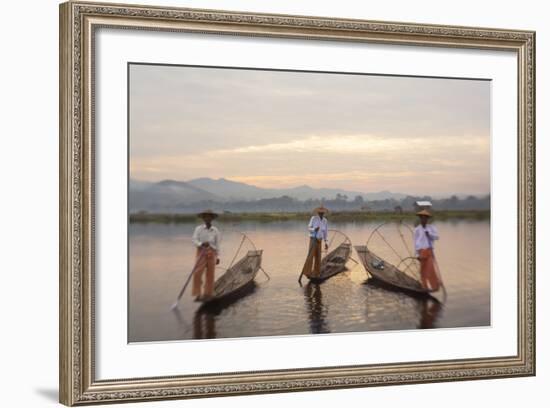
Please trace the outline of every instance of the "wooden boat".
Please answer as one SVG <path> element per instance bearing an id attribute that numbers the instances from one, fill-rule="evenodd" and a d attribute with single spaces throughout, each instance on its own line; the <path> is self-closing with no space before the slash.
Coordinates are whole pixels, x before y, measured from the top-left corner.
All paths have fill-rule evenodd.
<path id="1" fill-rule="evenodd" d="M 263 250 L 249 250 L 246 255 L 237 262 L 215 281 L 213 293 L 213 297 L 203 302 L 201 307 L 213 304 L 217 304 L 236 299 L 254 285 L 254 280 L 261 267 L 262 255 Z"/>
<path id="2" fill-rule="evenodd" d="M 351 254 L 351 244 L 347 239 L 346 241 L 327 254 L 321 261 L 320 274 L 318 277 L 311 277 L 306 275 L 310 280 L 312 282 L 319 283 L 337 274 L 346 270 L 346 264 Z"/>
<path id="3" fill-rule="evenodd" d="M 387 284 L 405 291 L 413 292 L 419 294 L 432 296 L 433 291 L 424 288 L 418 280 L 402 271 L 395 266 L 387 262 L 368 249 L 366 245 L 364 246 L 354 246 L 361 262 L 369 274 L 374 278 Z"/>

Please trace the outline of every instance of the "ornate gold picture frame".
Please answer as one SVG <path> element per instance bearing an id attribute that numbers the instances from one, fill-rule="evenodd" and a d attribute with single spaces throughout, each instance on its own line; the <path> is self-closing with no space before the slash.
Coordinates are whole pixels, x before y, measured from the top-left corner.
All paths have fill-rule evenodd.
<path id="1" fill-rule="evenodd" d="M 68 2 L 60 5 L 60 327 L 60 402 L 67 405 L 281 392 L 414 383 L 528 376 L 535 375 L 535 32 L 526 31 L 296 16 L 259 14 L 222 11 L 76 2 Z M 95 38 L 96 30 L 106 27 L 111 29 L 228 35 L 234 36 L 373 43 L 398 46 L 407 45 L 514 52 L 517 57 L 517 193 L 517 239 L 517 265 L 509 265 L 517 270 L 517 352 L 512 355 L 473 358 L 377 364 L 364 364 L 296 369 L 287 369 L 167 376 L 102 379 L 96 378 L 95 317 L 96 282 L 95 277 L 95 192 L 98 187 L 95 175 Z"/>

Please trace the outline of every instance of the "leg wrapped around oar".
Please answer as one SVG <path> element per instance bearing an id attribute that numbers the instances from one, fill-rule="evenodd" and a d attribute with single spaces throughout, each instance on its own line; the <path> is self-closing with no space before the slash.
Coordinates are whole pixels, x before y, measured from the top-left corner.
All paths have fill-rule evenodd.
<path id="1" fill-rule="evenodd" d="M 302 274 L 310 278 L 319 277 L 320 273 L 321 259 L 322 241 L 315 238 L 311 238 L 307 257 L 303 267 Z"/>
<path id="2" fill-rule="evenodd" d="M 436 291 L 439 289 L 440 283 L 436 270 L 435 262 L 431 248 L 426 248 L 419 251 L 420 266 L 421 282 L 424 288 L 428 289 L 432 291 Z"/>
<path id="3" fill-rule="evenodd" d="M 192 295 L 197 297 L 199 299 L 212 297 L 213 293 L 216 258 L 216 252 L 210 248 L 206 248 L 203 257 L 199 249 L 197 250 L 196 259 L 196 270 L 193 277 L 193 282 Z M 204 294 L 201 294 L 202 290 L 202 276 L 205 275 Z"/>
<path id="4" fill-rule="evenodd" d="M 199 266 L 201 266 L 202 260 L 205 256 L 206 254 L 205 249 L 198 249 L 197 252 L 195 264 L 185 283 L 179 293 L 176 300 L 173 304 L 171 308 L 173 310 L 177 308 L 178 307 L 178 303 L 192 279 L 197 271 Z"/>

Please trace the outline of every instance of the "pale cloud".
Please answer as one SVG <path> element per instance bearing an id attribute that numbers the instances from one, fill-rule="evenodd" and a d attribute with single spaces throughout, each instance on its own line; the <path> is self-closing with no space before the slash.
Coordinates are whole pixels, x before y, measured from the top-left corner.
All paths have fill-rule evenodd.
<path id="1" fill-rule="evenodd" d="M 422 151 L 429 151 L 437 149 L 462 148 L 482 149 L 486 150 L 488 146 L 488 138 L 482 137 L 468 136 L 436 139 L 415 137 L 407 138 L 390 138 L 368 135 L 345 135 L 341 136 L 312 136 L 287 142 L 247 146 L 233 149 L 219 150 L 204 153 L 204 155 L 213 157 L 218 156 L 237 154 L 253 154 L 275 152 L 314 153 L 349 154 L 398 153 L 410 153 L 411 146 L 423 146 Z"/>
<path id="2" fill-rule="evenodd" d="M 333 182 L 333 186 L 343 182 L 351 184 L 362 184 L 366 183 L 371 184 L 376 181 L 379 177 L 388 177 L 387 173 L 372 173 L 357 171 L 337 173 L 326 173 L 320 172 L 296 175 L 285 175 L 281 176 L 275 175 L 245 176 L 232 178 L 232 180 L 255 185 L 268 185 L 273 188 L 279 187 L 282 188 L 290 186 L 295 186 L 305 183 L 313 187 L 323 187 L 326 182 Z M 399 178 L 403 177 L 408 178 L 415 175 L 413 172 L 398 172 L 391 175 L 394 177 Z"/>
<path id="3" fill-rule="evenodd" d="M 172 179 L 185 180 L 200 177 L 227 178 L 267 187 L 289 187 L 306 184 L 316 187 L 335 187 L 366 191 L 386 190 L 424 194 L 441 192 L 486 193 L 490 191 L 490 85 L 488 81 L 285 72 L 272 71 L 133 65 L 130 72 L 130 173 L 133 178 L 148 180 Z"/>
<path id="4" fill-rule="evenodd" d="M 164 178 L 173 178 L 185 180 L 200 177 L 225 178 L 271 188 L 280 188 L 306 184 L 316 187 L 337 187 L 365 191 L 385 189 L 419 194 L 429 185 L 431 191 L 439 193 L 448 192 L 453 193 L 452 185 L 470 186 L 469 193 L 487 193 L 488 174 L 486 160 L 489 150 L 488 139 L 483 137 L 441 138 L 385 139 L 381 137 L 351 135 L 327 137 L 312 136 L 283 143 L 247 146 L 233 149 L 214 150 L 199 154 L 159 156 L 133 159 L 131 171 L 137 178 L 147 178 L 148 173 L 155 180 L 161 175 L 156 170 L 164 168 Z M 156 169 L 152 173 L 145 169 Z"/>

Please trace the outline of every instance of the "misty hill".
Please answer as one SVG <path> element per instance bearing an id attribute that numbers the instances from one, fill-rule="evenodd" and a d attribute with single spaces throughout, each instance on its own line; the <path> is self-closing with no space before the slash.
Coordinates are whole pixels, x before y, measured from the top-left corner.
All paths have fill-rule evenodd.
<path id="1" fill-rule="evenodd" d="M 130 207 L 131 211 L 145 210 L 150 211 L 183 208 L 200 202 L 225 203 L 233 203 L 245 201 L 255 202 L 261 200 L 274 199 L 280 197 L 287 197 L 298 201 L 316 200 L 325 201 L 334 199 L 345 200 L 354 200 L 360 197 L 361 201 L 366 200 L 403 199 L 405 194 L 394 193 L 387 191 L 365 193 L 340 189 L 322 188 L 315 188 L 305 185 L 284 189 L 269 189 L 224 179 L 198 178 L 186 182 L 182 181 L 168 180 L 157 182 L 149 182 L 130 179 Z"/>
<path id="2" fill-rule="evenodd" d="M 185 182 L 170 180 L 166 180 L 155 183 L 145 182 L 130 180 L 129 191 L 129 203 L 130 211 L 150 210 L 151 211 L 167 211 L 200 202 L 209 201 L 223 201 L 225 200 L 221 197 L 208 191 L 203 190 L 191 184 Z"/>
<path id="3" fill-rule="evenodd" d="M 205 208 L 210 208 L 220 213 L 274 213 L 297 212 L 309 212 L 314 208 L 322 204 L 328 207 L 332 212 L 343 211 L 385 212 L 414 211 L 416 201 L 431 201 L 435 211 L 446 210 L 490 210 L 491 202 L 489 194 L 481 197 L 469 196 L 462 198 L 455 196 L 436 199 L 429 196 L 407 196 L 401 199 L 364 200 L 360 195 L 351 200 L 346 196 L 341 195 L 333 199 L 320 200 L 316 199 L 300 200 L 285 195 L 279 197 L 254 200 L 246 200 L 222 201 L 218 198 L 191 202 L 187 201 L 176 204 L 166 204 L 170 201 L 165 201 L 162 205 L 157 201 L 154 206 L 146 207 L 138 207 L 131 202 L 131 213 L 143 212 L 160 213 L 196 213 Z"/>
<path id="4" fill-rule="evenodd" d="M 322 199 L 333 199 L 340 196 L 346 196 L 350 199 L 360 196 L 366 200 L 384 199 L 393 198 L 397 199 L 404 198 L 406 194 L 394 193 L 385 191 L 370 193 L 365 193 L 340 189 L 322 188 L 314 188 L 307 185 L 303 185 L 291 188 L 281 189 L 275 189 L 263 188 L 240 182 L 233 181 L 222 178 L 218 179 L 204 178 L 199 178 L 188 181 L 187 183 L 216 195 L 223 197 L 225 201 L 246 200 L 254 200 L 287 196 L 299 200 Z"/>
<path id="5" fill-rule="evenodd" d="M 353 191 L 349 191 L 340 189 L 322 188 L 313 188 L 306 185 L 293 188 L 272 190 L 276 195 L 273 197 L 283 196 L 287 196 L 295 198 L 299 200 L 330 199 L 334 199 L 341 196 L 347 197 L 348 199 L 352 200 L 357 197 L 361 197 L 365 200 L 373 200 L 394 198 L 399 199 L 406 196 L 403 194 L 384 191 L 369 193 L 365 193 Z"/>
<path id="6" fill-rule="evenodd" d="M 438 198 L 427 196 L 413 196 L 388 192 L 363 193 L 338 189 L 322 188 L 317 189 L 306 185 L 285 189 L 268 189 L 225 179 L 200 178 L 186 181 L 167 180 L 156 182 L 130 180 L 129 191 L 130 213 L 143 211 L 157 213 L 193 213 L 205 208 L 211 208 L 220 212 L 282 212 L 309 211 L 322 203 L 334 211 L 393 211 L 399 206 L 405 211 L 412 211 L 417 200 L 431 200 L 436 210 L 490 210 L 490 196 L 477 197 L 473 196 Z"/>
<path id="7" fill-rule="evenodd" d="M 199 178 L 188 181 L 189 184 L 208 192 L 215 194 L 224 198 L 224 201 L 247 200 L 254 200 L 273 197 L 268 190 L 251 185 L 222 178 L 218 179 L 204 178 Z"/>

